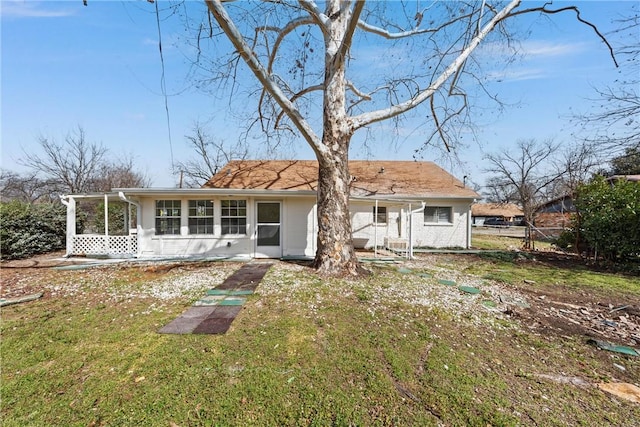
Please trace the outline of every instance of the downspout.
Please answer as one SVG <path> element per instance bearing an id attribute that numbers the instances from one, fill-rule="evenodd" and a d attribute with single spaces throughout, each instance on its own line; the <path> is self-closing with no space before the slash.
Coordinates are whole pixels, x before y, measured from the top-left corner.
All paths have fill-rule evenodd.
<path id="1" fill-rule="evenodd" d="M 127 203 L 135 205 L 137 209 L 141 209 L 141 207 L 139 203 L 130 199 L 129 200 L 121 190 L 118 194 L 119 198 L 123 201 Z M 138 222 L 138 221 L 140 217 L 139 216 L 140 212 L 137 211 L 136 226 Z"/>
<path id="2" fill-rule="evenodd" d="M 472 244 L 472 215 L 471 204 L 467 212 L 467 249 L 470 249 Z M 473 200 L 472 204 L 477 202 L 477 199 L 473 199 Z"/>

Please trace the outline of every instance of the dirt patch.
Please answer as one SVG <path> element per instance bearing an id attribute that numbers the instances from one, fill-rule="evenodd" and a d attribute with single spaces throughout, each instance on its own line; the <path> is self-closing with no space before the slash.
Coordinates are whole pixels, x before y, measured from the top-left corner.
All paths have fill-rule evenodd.
<path id="1" fill-rule="evenodd" d="M 519 290 L 527 295 L 530 307 L 526 308 L 518 307 L 511 308 L 509 314 L 523 321 L 529 328 L 538 330 L 543 333 L 554 333 L 564 335 L 581 335 L 636 347 L 640 346 L 640 307 L 631 303 L 631 301 L 618 298 L 606 299 L 585 294 L 577 294 L 559 291 L 552 293 L 523 288 Z"/>
<path id="2" fill-rule="evenodd" d="M 91 260 L 84 258 L 64 258 L 66 252 L 62 251 L 58 251 L 28 258 L 13 260 L 2 260 L 0 263 L 0 269 L 23 268 L 48 268 L 69 265 L 74 265 L 87 263 Z"/>

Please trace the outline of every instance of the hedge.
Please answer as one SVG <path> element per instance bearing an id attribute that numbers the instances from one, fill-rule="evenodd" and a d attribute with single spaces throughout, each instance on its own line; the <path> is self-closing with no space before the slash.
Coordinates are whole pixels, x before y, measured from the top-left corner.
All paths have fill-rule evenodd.
<path id="1" fill-rule="evenodd" d="M 5 203 L 0 203 L 0 258 L 5 259 L 18 259 L 58 250 L 65 248 L 66 230 L 66 209 L 61 203 L 47 203 L 29 204 L 16 201 Z"/>

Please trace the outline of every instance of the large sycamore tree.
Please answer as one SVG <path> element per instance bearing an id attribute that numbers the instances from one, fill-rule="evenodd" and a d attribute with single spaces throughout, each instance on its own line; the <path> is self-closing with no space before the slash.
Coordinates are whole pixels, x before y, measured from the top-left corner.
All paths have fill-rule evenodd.
<path id="1" fill-rule="evenodd" d="M 522 5 L 520 0 L 502 1 L 349 1 L 331 0 L 320 2 L 305 0 L 223 1 L 205 0 L 207 13 L 201 21 L 194 17 L 193 10 L 181 2 L 187 27 L 197 34 L 191 52 L 195 54 L 194 68 L 203 71 L 209 81 L 230 82 L 234 97 L 241 97 L 243 74 L 248 70 L 258 84 L 256 92 L 249 93 L 248 99 L 258 99 L 252 119 L 266 132 L 288 131 L 307 142 L 314 152 L 319 164 L 317 197 L 318 207 L 318 230 L 315 266 L 322 275 L 357 275 L 361 271 L 353 248 L 349 204 L 349 186 L 351 181 L 348 167 L 349 147 L 356 132 L 369 129 L 377 123 L 396 120 L 412 111 L 432 125 L 432 130 L 425 132 L 425 140 L 435 137 L 450 145 L 455 119 L 464 116 L 469 102 L 464 85 L 480 86 L 478 47 L 487 43 L 490 52 L 496 41 L 512 48 L 518 38 L 513 38 L 506 24 L 517 17 L 534 13 L 548 15 L 567 12 L 573 14 L 608 45 L 595 26 L 581 17 L 577 7 L 564 4 L 555 8 L 550 2 Z"/>
<path id="2" fill-rule="evenodd" d="M 492 1 L 442 2 L 378 2 L 329 0 L 321 3 L 307 0 L 287 1 L 241 2 L 206 0 L 210 23 L 210 36 L 223 35 L 231 42 L 238 62 L 244 62 L 261 86 L 258 110 L 261 120 L 279 126 L 292 128 L 311 146 L 319 164 L 317 197 L 318 205 L 318 231 L 315 264 L 320 273 L 329 275 L 358 274 L 359 267 L 352 243 L 349 207 L 349 185 L 351 181 L 348 166 L 349 145 L 355 133 L 378 122 L 392 119 L 421 107 L 433 122 L 435 131 L 446 143 L 445 122 L 465 108 L 467 101 L 462 87 L 463 75 L 476 59 L 472 55 L 484 41 L 512 41 L 504 23 L 523 14 L 571 12 L 600 36 L 595 25 L 584 21 L 576 7 L 564 5 L 555 9 L 548 4 L 522 6 L 520 0 L 501 2 Z M 377 60 L 399 70 L 399 74 L 390 73 L 386 78 L 370 81 L 368 73 L 358 68 L 359 60 L 370 54 L 375 38 L 394 44 L 412 59 L 403 67 L 403 57 L 381 56 Z M 447 106 L 447 98 L 456 98 L 455 107 Z"/>

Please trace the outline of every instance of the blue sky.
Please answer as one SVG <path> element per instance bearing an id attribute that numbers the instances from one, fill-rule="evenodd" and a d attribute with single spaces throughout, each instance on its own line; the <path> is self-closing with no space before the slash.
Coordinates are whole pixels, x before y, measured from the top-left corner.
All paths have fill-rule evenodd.
<path id="1" fill-rule="evenodd" d="M 130 157 L 151 178 L 153 186 L 170 187 L 176 184 L 176 177 L 171 174 L 171 152 L 175 160 L 184 160 L 192 154 L 186 149 L 184 135 L 190 134 L 195 121 L 210 122 L 218 138 L 235 140 L 240 133 L 223 97 L 215 98 L 195 90 L 187 77 L 188 65 L 183 51 L 173 43 L 185 31 L 177 19 L 161 21 L 171 133 L 170 143 L 161 85 L 161 67 L 154 5 L 143 1 L 111 1 L 89 0 L 89 7 L 84 7 L 81 0 L 65 1 L 1 1 L 1 164 L 4 169 L 21 171 L 17 161 L 25 151 L 37 150 L 37 139 L 41 135 L 62 140 L 68 132 L 79 125 L 83 127 L 89 140 L 103 143 L 113 156 Z M 569 122 L 570 111 L 586 111 L 591 105 L 587 98 L 595 96 L 592 87 L 612 84 L 619 74 L 602 42 L 586 27 L 567 14 L 530 28 L 533 34 L 522 45 L 528 56 L 507 68 L 495 67 L 491 89 L 512 106 L 500 115 L 490 109 L 478 122 L 478 142 L 467 141 L 468 147 L 460 151 L 462 164 L 455 164 L 441 158 L 437 151 L 423 153 L 424 160 L 435 160 L 459 177 L 467 175 L 476 183 L 484 183 L 480 161 L 483 151 L 495 151 L 522 138 L 549 139 L 570 144 L 574 129 Z M 384 143 L 384 132 L 391 132 L 389 124 L 376 127 L 378 146 L 367 155 L 373 159 L 406 160 L 420 144 L 419 125 L 408 121 L 394 146 Z M 595 22 L 605 33 L 612 28 L 611 21 L 632 7 L 635 2 L 577 2 L 585 19 Z M 301 140 L 292 155 L 298 158 L 314 158 L 312 153 Z M 365 154 L 356 142 L 351 158 L 364 158 Z M 492 55 L 490 46 L 485 46 L 487 55 Z"/>

